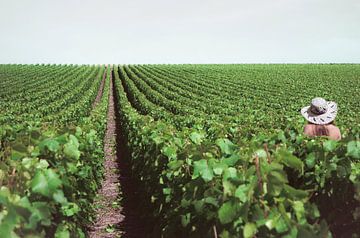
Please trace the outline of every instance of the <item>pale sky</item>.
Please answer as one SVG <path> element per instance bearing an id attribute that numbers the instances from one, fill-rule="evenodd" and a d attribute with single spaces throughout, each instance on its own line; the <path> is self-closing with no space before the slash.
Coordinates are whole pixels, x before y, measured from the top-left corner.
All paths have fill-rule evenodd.
<path id="1" fill-rule="evenodd" d="M 0 63 L 62 63 L 87 64 L 110 63 L 128 64 L 159 63 L 337 63 L 360 63 L 360 0 L 209 0 L 82 0 L 13 0 L 0 0 Z"/>

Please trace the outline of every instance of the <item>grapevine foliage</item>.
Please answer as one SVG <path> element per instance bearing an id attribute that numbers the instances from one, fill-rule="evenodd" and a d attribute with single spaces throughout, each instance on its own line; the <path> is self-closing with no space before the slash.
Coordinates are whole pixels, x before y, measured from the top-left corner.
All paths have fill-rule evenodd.
<path id="1" fill-rule="evenodd" d="M 110 80 L 114 81 L 120 142 L 126 143 L 122 156 L 130 160 L 133 178 L 142 201 L 139 207 L 149 237 L 329 237 L 333 236 L 356 237 L 360 232 L 360 124 L 358 98 L 359 67 L 354 65 L 126 65 L 113 67 L 61 65 L 0 65 L 0 117 L 0 234 L 9 237 L 85 237 L 86 228 L 93 218 L 93 202 L 103 174 L 103 145 Z M 345 136 L 341 141 L 332 141 L 325 138 L 307 138 L 301 133 L 305 121 L 298 112 L 316 95 L 336 101 L 340 109 L 336 122 Z M 106 79 L 102 101 L 93 109 L 93 103 L 104 75 Z"/>

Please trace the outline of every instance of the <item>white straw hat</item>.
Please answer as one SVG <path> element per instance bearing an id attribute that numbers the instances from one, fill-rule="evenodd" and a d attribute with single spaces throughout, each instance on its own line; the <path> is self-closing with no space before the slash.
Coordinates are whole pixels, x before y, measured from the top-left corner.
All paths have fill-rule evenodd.
<path id="1" fill-rule="evenodd" d="M 311 105 L 307 106 L 301 109 L 301 113 L 307 121 L 308 121 L 314 124 L 323 125 L 327 124 L 333 121 L 335 118 L 337 114 L 337 105 L 336 103 L 331 101 L 327 101 L 322 98 L 318 97 L 313 99 L 312 98 Z"/>

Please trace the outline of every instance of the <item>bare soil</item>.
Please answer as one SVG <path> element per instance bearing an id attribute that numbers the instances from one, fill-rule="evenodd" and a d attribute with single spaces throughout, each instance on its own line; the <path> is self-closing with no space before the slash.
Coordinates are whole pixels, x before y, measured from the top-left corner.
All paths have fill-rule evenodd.
<path id="1" fill-rule="evenodd" d="M 98 199 L 95 203 L 97 210 L 96 222 L 89 233 L 89 237 L 121 237 L 121 232 L 115 227 L 125 218 L 121 213 L 122 209 L 119 205 L 119 201 L 118 201 L 120 192 L 119 181 L 119 172 L 117 160 L 117 156 L 115 144 L 116 140 L 116 128 L 115 113 L 113 91 L 113 83 L 111 79 L 110 83 L 109 102 L 107 118 L 107 127 L 104 142 L 105 165 L 104 163 L 105 174 L 101 189 L 98 194 Z M 102 84 L 101 88 L 103 88 Z"/>
<path id="2" fill-rule="evenodd" d="M 109 105 L 107 119 L 107 127 L 104 142 L 105 163 L 104 164 L 104 178 L 101 188 L 98 193 L 98 198 L 94 204 L 96 208 L 96 220 L 93 226 L 89 227 L 88 237 L 93 238 L 114 238 L 118 237 L 127 238 L 131 238 L 150 237 L 145 232 L 145 225 L 141 219 L 141 215 L 137 211 L 142 199 L 139 193 L 137 183 L 133 178 L 131 171 L 130 160 L 128 149 L 126 145 L 126 138 L 122 135 L 121 125 L 117 118 L 117 114 L 119 111 L 119 106 L 114 96 L 115 92 L 113 85 L 113 78 L 112 76 L 110 82 Z"/>

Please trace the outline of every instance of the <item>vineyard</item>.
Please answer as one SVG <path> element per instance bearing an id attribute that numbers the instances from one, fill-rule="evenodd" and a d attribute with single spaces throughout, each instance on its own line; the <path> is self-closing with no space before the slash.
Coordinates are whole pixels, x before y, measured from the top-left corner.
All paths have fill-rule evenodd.
<path id="1" fill-rule="evenodd" d="M 137 193 L 136 220 L 142 221 L 143 237 L 245 237 L 360 237 L 360 65 L 235 65 L 118 65 L 98 66 L 56 65 L 0 65 L 0 237 L 87 237 L 89 228 L 96 221 L 96 208 L 94 204 L 105 173 L 105 137 L 107 129 L 109 104 L 114 106 L 116 121 L 116 147 L 119 164 L 125 159 Z M 336 122 L 344 138 L 337 142 L 320 137 L 315 139 L 304 136 L 302 132 L 306 122 L 299 111 L 315 97 L 322 97 L 337 102 L 339 110 Z M 106 229 L 110 234 L 113 229 L 127 230 L 122 226 Z"/>

